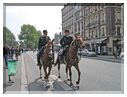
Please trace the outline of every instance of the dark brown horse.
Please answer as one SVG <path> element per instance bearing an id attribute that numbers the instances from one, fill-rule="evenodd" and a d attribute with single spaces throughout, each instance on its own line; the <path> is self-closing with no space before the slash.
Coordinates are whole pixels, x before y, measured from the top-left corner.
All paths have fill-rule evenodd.
<path id="1" fill-rule="evenodd" d="M 42 65 L 45 73 L 44 79 L 45 78 L 47 80 L 48 80 L 52 66 L 52 65 L 54 62 L 53 49 L 53 44 L 54 38 L 51 42 L 51 40 L 47 40 L 48 42 L 45 50 L 43 55 L 40 59 L 40 67 L 39 65 L 40 73 L 40 78 L 42 78 L 42 74 L 41 71 Z M 47 67 L 49 67 L 48 72 L 47 71 Z"/>
<path id="2" fill-rule="evenodd" d="M 70 81 L 70 85 L 73 85 L 71 75 L 72 77 L 71 67 L 74 66 L 78 72 L 78 82 L 77 80 L 76 84 L 79 84 L 80 80 L 80 74 L 81 74 L 78 63 L 78 58 L 77 51 L 78 53 L 78 48 L 85 47 L 85 44 L 83 42 L 82 35 L 79 36 L 75 35 L 75 39 L 73 40 L 71 44 L 68 52 L 66 56 L 65 55 L 65 59 L 66 63 L 65 61 L 66 66 L 66 70 L 67 80 L 71 80 Z M 58 74 L 59 76 L 58 77 L 60 78 L 60 65 L 61 55 L 60 57 L 58 53 L 58 56 L 56 62 L 58 65 Z M 70 79 L 68 77 L 68 68 L 69 70 Z"/>

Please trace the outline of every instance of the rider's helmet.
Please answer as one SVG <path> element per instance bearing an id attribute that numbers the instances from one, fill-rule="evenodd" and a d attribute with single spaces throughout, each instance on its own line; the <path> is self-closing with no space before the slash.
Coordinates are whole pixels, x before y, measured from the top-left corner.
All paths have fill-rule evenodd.
<path id="1" fill-rule="evenodd" d="M 43 33 L 47 33 L 47 30 L 43 30 Z"/>
<path id="2" fill-rule="evenodd" d="M 65 34 L 67 31 L 69 34 L 69 30 L 65 30 Z"/>

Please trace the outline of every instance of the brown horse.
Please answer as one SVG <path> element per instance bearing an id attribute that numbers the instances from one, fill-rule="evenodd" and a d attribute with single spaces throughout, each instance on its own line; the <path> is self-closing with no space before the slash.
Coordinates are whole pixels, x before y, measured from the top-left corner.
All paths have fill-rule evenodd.
<path id="1" fill-rule="evenodd" d="M 67 80 L 69 81 L 70 80 L 70 85 L 73 85 L 71 75 L 72 77 L 71 67 L 74 66 L 78 72 L 78 82 L 77 80 L 76 84 L 79 84 L 80 80 L 80 74 L 81 74 L 78 64 L 78 58 L 77 51 L 78 53 L 78 48 L 85 47 L 85 44 L 83 42 L 82 35 L 79 36 L 75 35 L 75 39 L 73 40 L 71 44 L 68 52 L 66 56 L 65 55 L 65 59 L 66 63 L 65 61 L 66 66 L 66 70 Z M 61 78 L 60 75 L 60 65 L 61 55 L 60 57 L 58 53 L 58 56 L 56 62 L 58 65 L 58 74 L 59 76 L 57 77 Z M 69 70 L 70 79 L 68 77 L 68 68 Z"/>
<path id="2" fill-rule="evenodd" d="M 52 66 L 53 62 L 54 64 L 54 60 L 53 47 L 54 45 L 53 44 L 54 38 L 51 42 L 51 40 L 47 40 L 48 42 L 45 50 L 43 55 L 40 59 L 40 67 L 39 65 L 40 73 L 40 78 L 42 78 L 42 74 L 41 71 L 42 65 L 45 73 L 44 79 L 45 78 L 47 80 L 48 80 Z M 47 71 L 47 67 L 49 67 L 48 72 Z"/>

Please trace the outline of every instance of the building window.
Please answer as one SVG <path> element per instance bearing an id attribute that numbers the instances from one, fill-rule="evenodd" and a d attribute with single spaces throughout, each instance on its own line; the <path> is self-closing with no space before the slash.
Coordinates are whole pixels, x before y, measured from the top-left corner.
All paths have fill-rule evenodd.
<path id="1" fill-rule="evenodd" d="M 97 4 L 95 4 L 95 11 L 97 11 Z"/>
<path id="2" fill-rule="evenodd" d="M 91 5 L 91 13 L 93 13 L 93 7 Z"/>
<path id="3" fill-rule="evenodd" d="M 93 18 L 91 18 L 91 25 L 93 25 Z"/>
<path id="4" fill-rule="evenodd" d="M 101 3 L 101 8 L 104 8 L 104 3 Z"/>
<path id="5" fill-rule="evenodd" d="M 78 2 L 75 6 L 75 10 L 78 10 L 79 8 L 79 4 Z"/>
<path id="6" fill-rule="evenodd" d="M 88 20 L 86 20 L 86 27 L 88 27 Z"/>
<path id="7" fill-rule="evenodd" d="M 80 23 L 78 23 L 78 31 L 80 31 Z"/>
<path id="8" fill-rule="evenodd" d="M 96 28 L 96 37 L 98 37 L 98 30 Z"/>
<path id="9" fill-rule="evenodd" d="M 77 24 L 75 24 L 75 32 L 77 32 Z"/>
<path id="10" fill-rule="evenodd" d="M 72 34 L 73 32 L 73 26 L 72 28 Z"/>
<path id="11" fill-rule="evenodd" d="M 91 38 L 93 38 L 93 31 L 91 31 Z"/>
<path id="12" fill-rule="evenodd" d="M 88 9 L 86 9 L 86 17 L 88 14 Z"/>
<path id="13" fill-rule="evenodd" d="M 82 30 L 83 28 L 83 20 L 82 22 Z"/>
<path id="14" fill-rule="evenodd" d="M 81 17 L 83 17 L 83 9 L 81 12 Z"/>
<path id="15" fill-rule="evenodd" d="M 96 16 L 95 19 L 95 24 L 98 24 L 98 16 Z"/>
<path id="16" fill-rule="evenodd" d="M 102 22 L 104 22 L 105 18 L 104 17 L 104 13 L 102 13 Z"/>
<path id="17" fill-rule="evenodd" d="M 121 27 L 117 27 L 117 35 L 121 35 Z"/>
<path id="18" fill-rule="evenodd" d="M 121 21 L 121 12 L 117 12 L 117 21 Z"/>
<path id="19" fill-rule="evenodd" d="M 102 36 L 105 36 L 105 28 L 102 28 Z"/>
<path id="20" fill-rule="evenodd" d="M 78 20 L 80 17 L 80 13 L 77 13 L 75 16 L 75 20 Z"/>
<path id="21" fill-rule="evenodd" d="M 87 34 L 87 38 L 85 39 L 88 39 L 88 31 Z"/>

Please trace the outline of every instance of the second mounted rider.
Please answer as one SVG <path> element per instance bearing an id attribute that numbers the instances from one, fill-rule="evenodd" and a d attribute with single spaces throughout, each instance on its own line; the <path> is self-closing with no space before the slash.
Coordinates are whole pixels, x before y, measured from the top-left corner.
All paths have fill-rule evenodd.
<path id="1" fill-rule="evenodd" d="M 62 50 L 59 54 L 60 57 L 61 55 L 61 59 L 62 63 L 64 63 L 63 58 L 67 53 L 69 49 L 70 45 L 73 40 L 73 39 L 69 34 L 69 30 L 65 30 L 65 37 L 64 35 L 60 41 L 60 43 L 63 49 Z"/>

